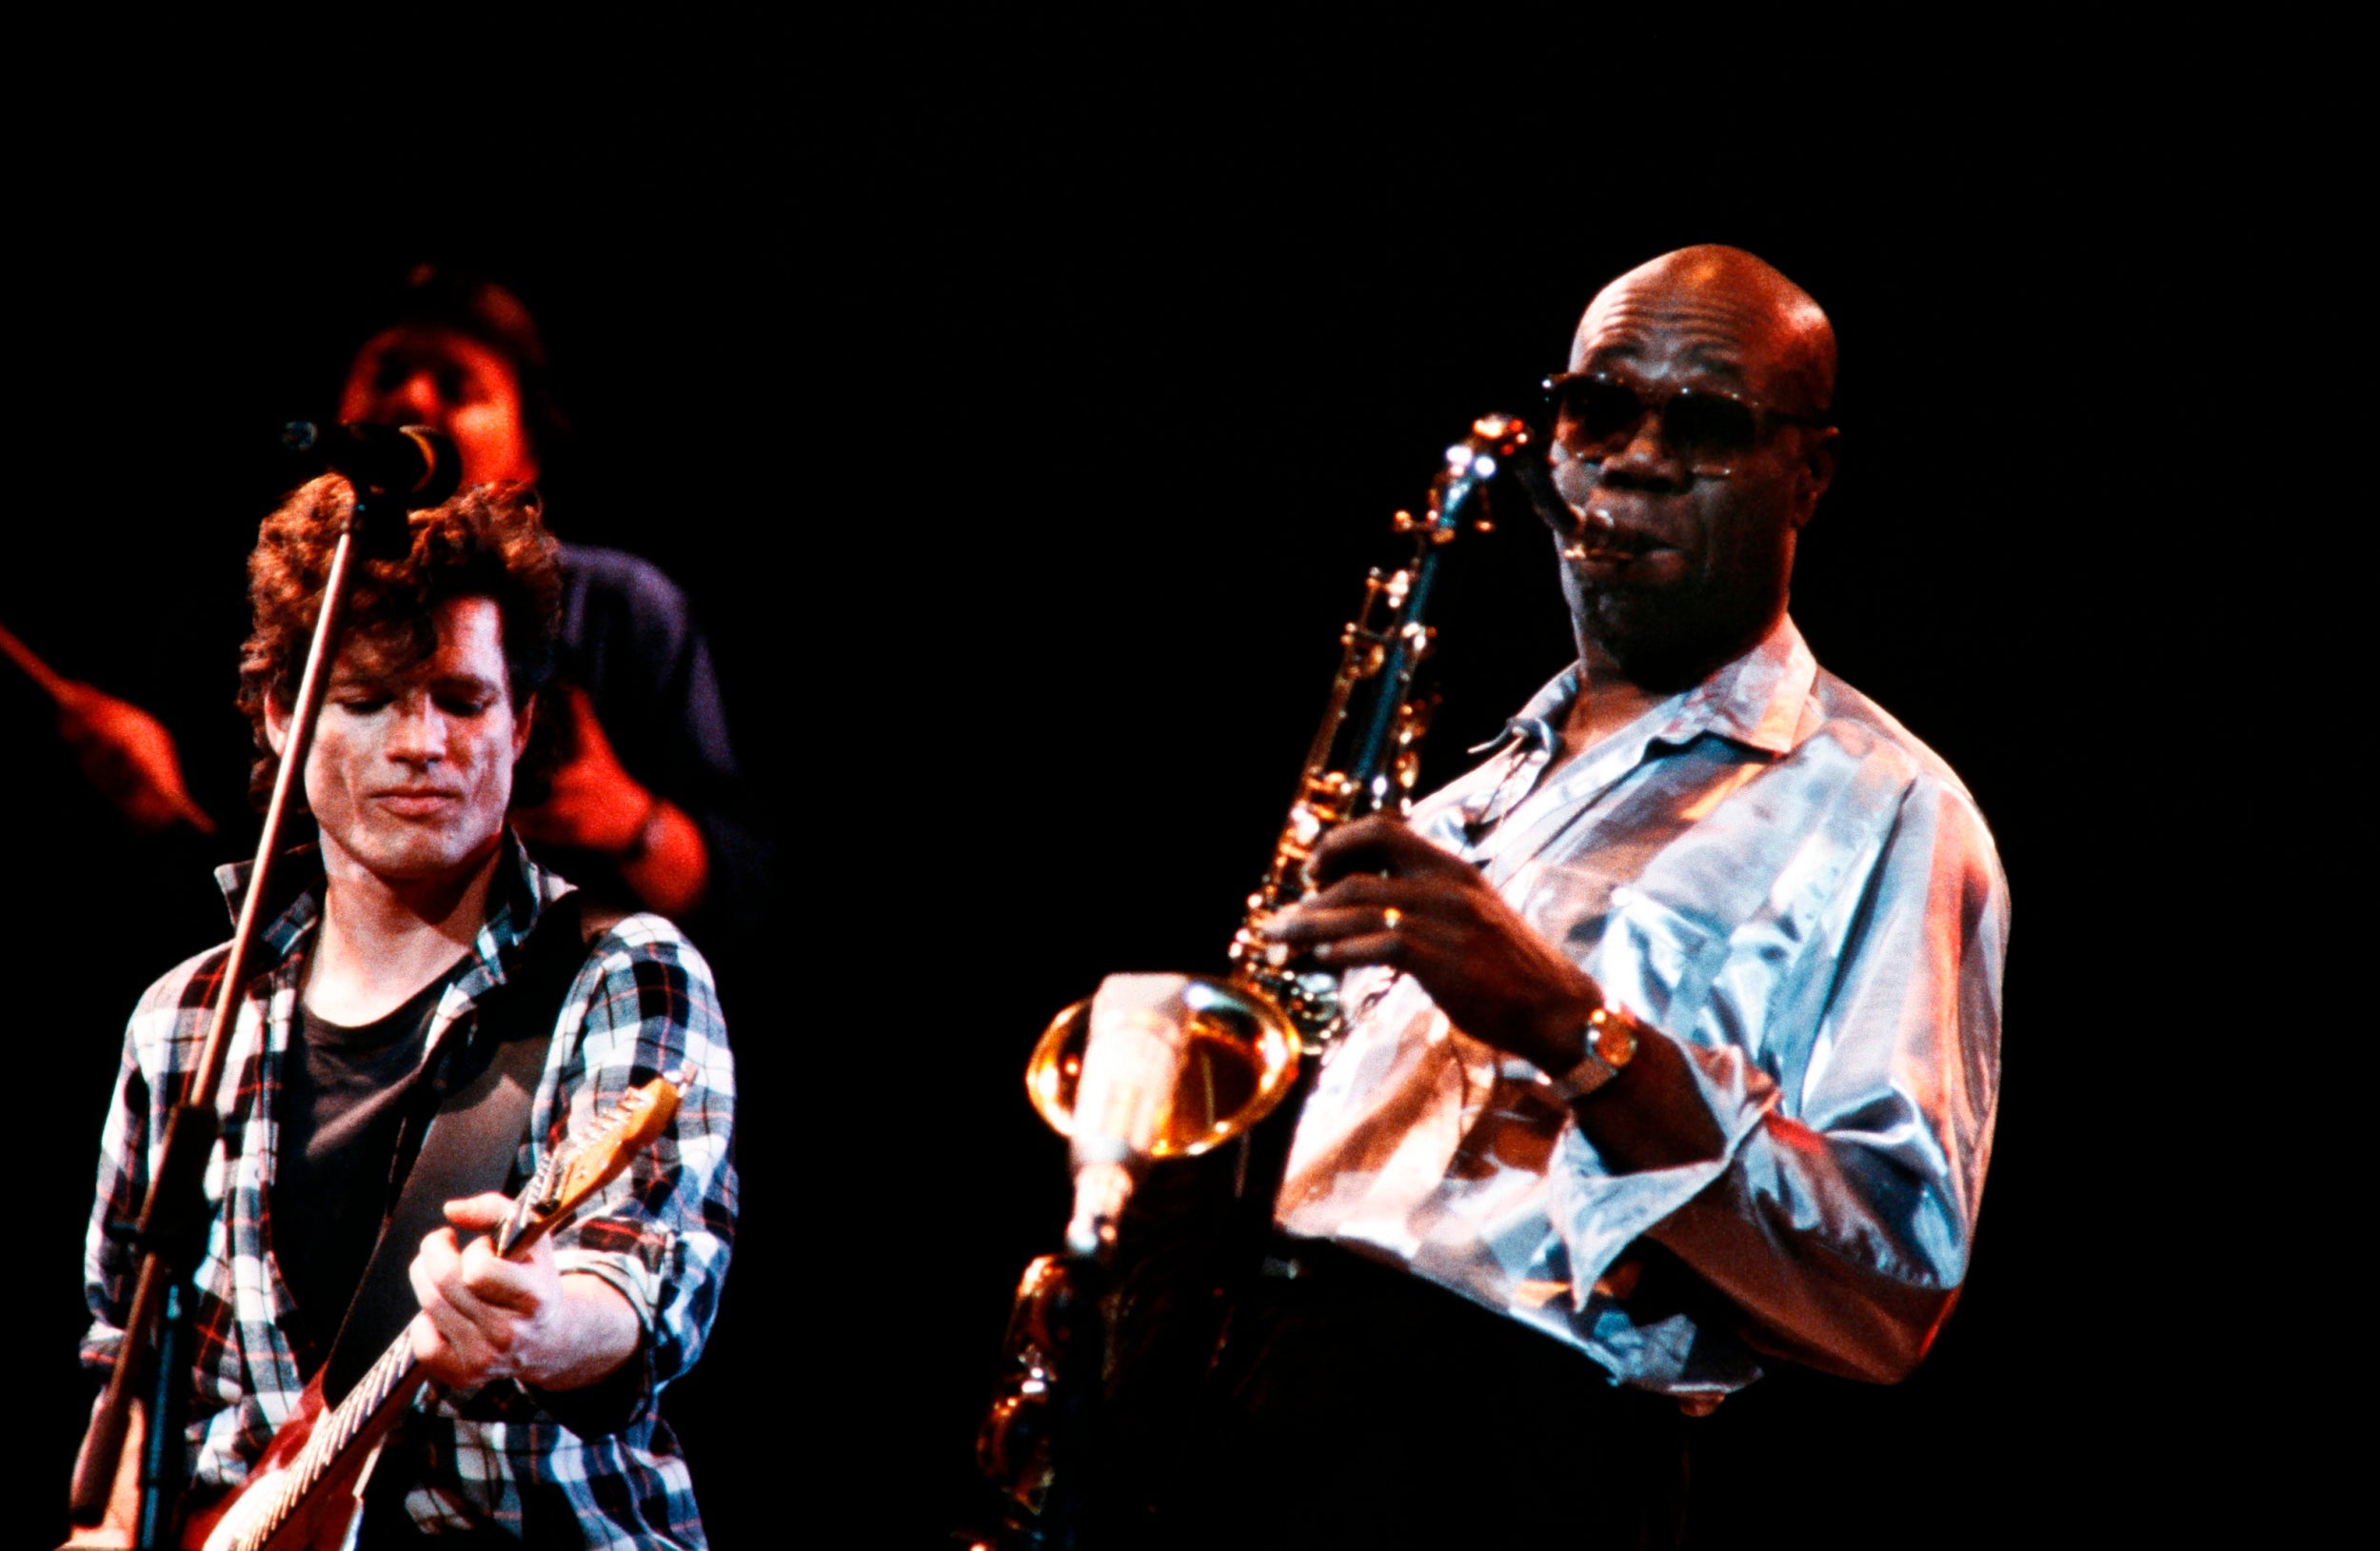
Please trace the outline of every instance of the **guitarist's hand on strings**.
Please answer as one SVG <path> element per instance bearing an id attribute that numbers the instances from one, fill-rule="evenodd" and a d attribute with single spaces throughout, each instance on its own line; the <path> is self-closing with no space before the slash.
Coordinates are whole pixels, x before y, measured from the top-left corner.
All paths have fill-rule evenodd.
<path id="1" fill-rule="evenodd" d="M 467 1391 L 506 1377 L 543 1390 L 565 1391 L 585 1387 L 609 1375 L 637 1351 L 642 1332 L 636 1313 L 622 1294 L 598 1276 L 559 1273 L 549 1243 L 542 1238 L 518 1262 L 497 1256 L 487 1236 L 509 1213 L 512 1203 L 491 1192 L 446 1203 L 448 1226 L 426 1237 L 409 1275 L 423 1312 L 410 1326 L 414 1356 L 433 1378 L 452 1389 Z"/>

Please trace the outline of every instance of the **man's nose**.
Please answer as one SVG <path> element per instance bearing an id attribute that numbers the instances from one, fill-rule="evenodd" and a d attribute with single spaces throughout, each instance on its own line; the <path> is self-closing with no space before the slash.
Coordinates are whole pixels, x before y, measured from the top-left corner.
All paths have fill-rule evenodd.
<path id="1" fill-rule="evenodd" d="M 449 731 L 446 716 L 426 696 L 417 703 L 397 705 L 388 746 L 389 757 L 407 764 L 433 765 L 447 757 Z"/>
<path id="2" fill-rule="evenodd" d="M 430 371 L 423 370 L 415 372 L 399 384 L 383 401 L 384 417 L 401 424 L 420 424 L 445 430 L 450 407 Z"/>

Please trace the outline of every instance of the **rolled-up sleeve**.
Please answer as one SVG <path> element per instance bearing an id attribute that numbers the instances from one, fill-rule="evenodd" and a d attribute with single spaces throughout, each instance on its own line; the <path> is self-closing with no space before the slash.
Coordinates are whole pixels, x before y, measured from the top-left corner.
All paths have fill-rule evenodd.
<path id="1" fill-rule="evenodd" d="M 547 1074 L 557 1113 L 566 1114 L 570 1131 L 579 1133 L 638 1085 L 691 1066 L 691 1077 L 668 1126 L 554 1241 L 558 1269 L 599 1277 L 624 1296 L 638 1317 L 644 1338 L 631 1366 L 642 1382 L 602 1385 L 632 1415 L 698 1360 L 716 1313 L 732 1246 L 737 1200 L 732 1150 L 735 1071 L 708 966 L 692 945 L 662 917 L 637 914 L 623 922 L 603 940 L 573 989 L 570 1008 L 582 1021 L 575 1037 L 565 1024 Z"/>
<path id="2" fill-rule="evenodd" d="M 1899 1380 L 1917 1363 L 1953 1303 L 1966 1270 L 1991 1141 L 1996 1093 L 2001 969 L 2008 931 L 2007 891 L 1988 832 L 1963 791 L 1922 778 L 1907 789 L 1871 866 L 1849 872 L 1834 894 L 1797 982 L 1821 985 L 1822 1011 L 1810 1041 L 1765 1066 L 1775 1089 L 1753 1124 L 1733 1128 L 1732 1149 L 1713 1180 L 1646 1231 L 1746 1315 L 1742 1335 L 1756 1348 L 1842 1375 L 1877 1382 Z M 1707 1088 L 1740 1091 L 1742 1050 L 1686 1044 Z"/>

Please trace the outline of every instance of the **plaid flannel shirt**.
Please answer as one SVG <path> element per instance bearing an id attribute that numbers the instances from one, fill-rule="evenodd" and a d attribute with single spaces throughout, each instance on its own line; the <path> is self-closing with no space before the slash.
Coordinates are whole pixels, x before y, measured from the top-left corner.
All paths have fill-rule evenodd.
<path id="1" fill-rule="evenodd" d="M 705 1544 L 685 1462 L 654 1403 L 661 1388 L 697 1361 L 714 1314 L 729 1256 L 736 1204 L 730 1155 L 734 1073 L 708 965 L 667 920 L 639 913 L 598 938 L 565 996 L 511 1179 L 516 1190 L 567 1133 L 585 1128 L 634 1086 L 691 1061 L 698 1072 L 668 1130 L 551 1241 L 560 1270 L 598 1275 L 628 1300 L 644 1329 L 639 1353 L 618 1375 L 576 1395 L 536 1396 L 513 1381 L 495 1382 L 464 1399 L 426 1390 L 376 1470 L 407 1473 L 406 1511 L 427 1531 L 497 1524 L 537 1546 L 683 1547 Z M 320 918 L 322 881 L 317 858 L 292 856 L 275 876 L 312 872 L 263 933 L 231 1036 L 220 1103 L 224 1129 L 204 1174 L 213 1217 L 205 1256 L 192 1280 L 196 1300 L 188 1436 L 194 1506 L 240 1482 L 302 1395 L 301 1355 L 310 1369 L 325 1352 L 293 1350 L 285 1317 L 293 1305 L 274 1260 L 270 1203 L 279 1071 L 294 1036 L 305 949 Z M 219 947 L 181 964 L 149 988 L 133 1013 L 102 1153 L 86 1256 L 86 1296 L 94 1318 L 82 1356 L 94 1368 L 113 1362 L 136 1259 L 111 1225 L 136 1217 L 159 1161 L 162 1125 L 204 1041 L 228 948 Z M 507 833 L 485 924 L 433 1015 L 425 1064 L 470 1035 L 476 1002 L 506 978 L 540 911 L 572 886 L 532 863 Z M 244 864 L 217 875 L 235 909 L 248 870 Z"/>

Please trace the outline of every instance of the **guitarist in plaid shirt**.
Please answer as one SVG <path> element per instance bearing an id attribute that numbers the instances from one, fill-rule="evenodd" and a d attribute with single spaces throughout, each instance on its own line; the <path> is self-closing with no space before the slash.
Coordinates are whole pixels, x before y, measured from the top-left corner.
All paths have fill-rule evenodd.
<path id="1" fill-rule="evenodd" d="M 483 1000 L 520 966 L 530 928 L 572 885 L 530 861 L 505 824 L 510 805 L 538 796 L 531 731 L 556 633 L 556 555 L 526 487 L 481 486 L 414 517 L 406 559 L 366 562 L 301 786 L 321 845 L 277 867 L 253 976 L 241 994 L 221 1096 L 223 1133 L 205 1178 L 214 1220 L 200 1268 L 188 1404 L 189 1506 L 200 1510 L 238 1487 L 325 1359 L 423 1129 L 442 1067 L 472 1040 Z M 435 1379 L 372 1470 L 360 1545 L 701 1546 L 705 1541 L 684 1458 L 655 1405 L 662 1388 L 697 1361 L 713 1317 L 733 1238 L 732 1066 L 708 965 L 667 920 L 636 913 L 596 931 L 562 1003 L 511 1177 L 516 1188 L 574 1125 L 583 1127 L 635 1085 L 690 1061 L 699 1071 L 668 1131 L 577 1219 L 520 1263 L 497 1259 L 481 1237 L 506 1209 L 495 1193 L 452 1202 L 411 1264 L 413 1354 Z M 168 1110 L 204 1038 L 227 952 L 218 947 L 169 972 L 137 1005 L 106 1132 L 87 1252 L 88 1365 L 105 1371 L 119 1344 L 135 1257 L 109 1226 L 138 1214 Z M 268 790 L 288 726 L 316 605 L 351 496 L 343 480 L 308 484 L 266 522 L 248 564 L 254 624 L 243 655 L 240 698 L 258 738 L 257 791 Z M 235 910 L 248 868 L 221 874 Z"/>

